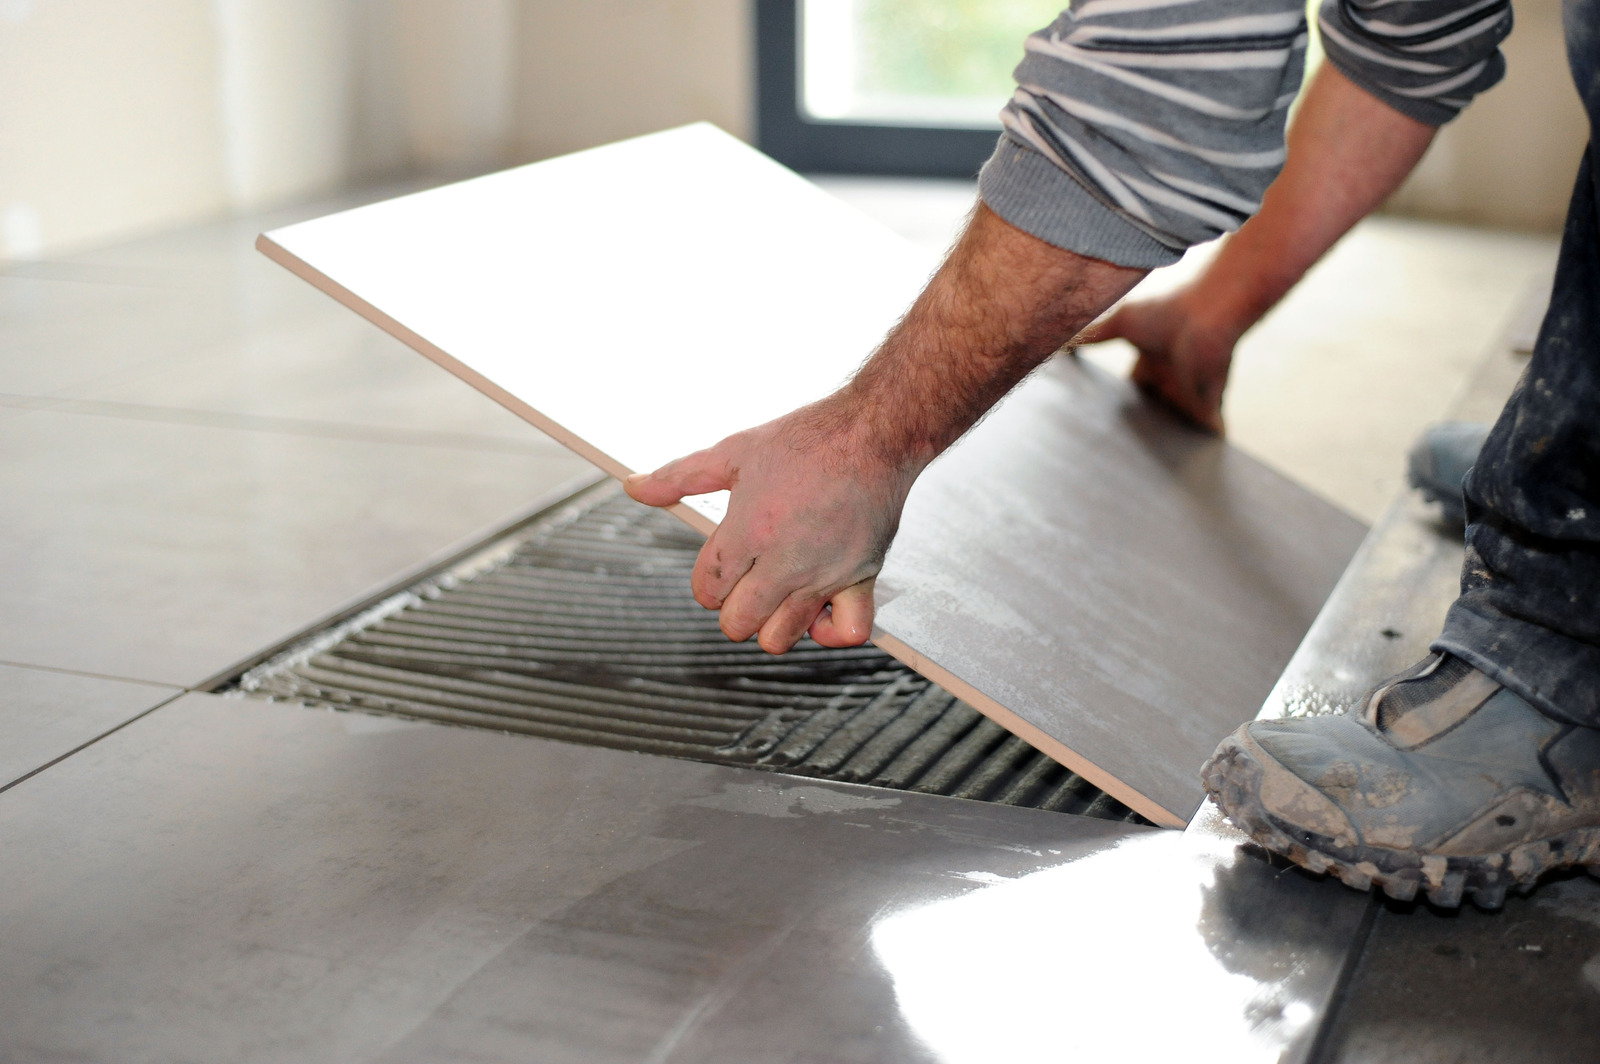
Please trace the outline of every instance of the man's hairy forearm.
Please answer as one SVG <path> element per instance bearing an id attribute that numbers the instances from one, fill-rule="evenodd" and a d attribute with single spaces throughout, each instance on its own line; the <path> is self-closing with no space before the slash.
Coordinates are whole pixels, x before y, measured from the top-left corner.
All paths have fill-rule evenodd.
<path id="1" fill-rule="evenodd" d="M 850 383 L 817 411 L 824 420 L 848 420 L 865 454 L 888 466 L 921 469 L 972 426 L 1017 383 L 1141 279 L 1146 270 L 1119 266 L 1059 249 L 1013 227 L 980 203 L 962 237 L 916 303 Z"/>

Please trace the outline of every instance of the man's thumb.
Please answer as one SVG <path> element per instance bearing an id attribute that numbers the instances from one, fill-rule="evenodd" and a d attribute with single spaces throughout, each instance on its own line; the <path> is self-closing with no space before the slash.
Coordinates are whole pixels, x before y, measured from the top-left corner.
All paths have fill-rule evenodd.
<path id="1" fill-rule="evenodd" d="M 651 473 L 636 473 L 624 479 L 623 484 L 628 494 L 636 500 L 649 506 L 662 507 L 674 505 L 686 496 L 697 495 L 732 488 L 731 475 L 725 463 L 716 458 L 712 450 L 699 452 L 671 462 Z"/>

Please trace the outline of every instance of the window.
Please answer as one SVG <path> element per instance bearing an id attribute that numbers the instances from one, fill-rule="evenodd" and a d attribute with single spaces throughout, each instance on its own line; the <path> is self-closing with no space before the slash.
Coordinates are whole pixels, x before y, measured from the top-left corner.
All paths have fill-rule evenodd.
<path id="1" fill-rule="evenodd" d="M 1023 38 L 1054 20 L 1065 0 L 757 0 L 760 146 L 782 162 L 801 170 L 972 177 L 992 150 L 999 130 L 997 113 L 1012 93 L 1011 71 L 1023 55 Z"/>

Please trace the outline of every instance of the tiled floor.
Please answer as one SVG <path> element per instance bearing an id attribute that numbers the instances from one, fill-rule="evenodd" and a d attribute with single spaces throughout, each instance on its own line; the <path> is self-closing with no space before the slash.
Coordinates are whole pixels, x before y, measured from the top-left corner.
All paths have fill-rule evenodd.
<path id="1" fill-rule="evenodd" d="M 190 694 L 0 796 L 0 1058 L 9 1061 L 452 1061 L 602 1064 L 666 1060 L 740 1064 L 762 1061 L 933 1064 L 937 1057 L 895 1006 L 896 983 L 931 969 L 916 957 L 907 972 L 875 961 L 875 934 L 886 921 L 972 894 L 978 872 L 996 882 L 1049 873 L 1129 839 L 1179 837 L 1125 824 L 902 792 L 887 798 L 855 787 L 474 730 Z M 1048 913 L 1055 904 L 1049 889 L 1024 889 L 1007 911 Z M 934 961 L 961 973 L 980 964 L 960 950 L 933 950 Z M 1055 967 L 1013 934 L 1012 957 Z M 1009 1042 L 1039 1043 L 1026 1024 L 1003 1024 Z M 1217 967 L 1204 942 L 1194 942 L 1201 963 Z"/>
<path id="2" fill-rule="evenodd" d="M 43 410 L 0 421 L 0 452 L 21 456 L 0 466 L 0 494 L 8 510 L 0 536 L 7 567 L 7 609 L 0 616 L 0 659 L 191 687 L 316 621 L 379 591 L 431 559 L 440 560 L 521 515 L 537 499 L 584 468 L 574 459 L 534 447 L 521 454 L 391 439 L 381 442 L 259 429 L 246 425 L 202 425 Z"/>
<path id="3" fill-rule="evenodd" d="M 0 664 L 0 769 L 0 790 L 13 785 L 16 781 L 116 729 L 132 719 L 176 697 L 182 691 L 174 687 Z"/>
<path id="4" fill-rule="evenodd" d="M 0 555 L 7 595 L 0 616 L 0 661 L 189 687 L 504 526 L 589 467 L 533 429 L 259 256 L 250 245 L 256 225 L 243 221 L 218 224 L 0 275 L 0 510 Z"/>

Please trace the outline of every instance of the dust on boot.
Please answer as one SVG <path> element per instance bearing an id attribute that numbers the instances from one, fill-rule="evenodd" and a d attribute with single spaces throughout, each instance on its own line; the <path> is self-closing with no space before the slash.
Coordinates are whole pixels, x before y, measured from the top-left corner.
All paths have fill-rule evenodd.
<path id="1" fill-rule="evenodd" d="M 1366 891 L 1376 882 L 1389 896 L 1408 901 L 1421 890 L 1433 904 L 1455 908 L 1466 893 L 1486 909 L 1500 906 L 1508 888 L 1526 892 L 1549 870 L 1578 864 L 1600 869 L 1600 730 L 1557 721 L 1458 658 L 1439 652 L 1377 689 L 1357 712 L 1312 718 L 1253 721 L 1224 741 L 1202 770 L 1204 786 L 1225 814 L 1262 846 L 1315 873 L 1332 872 L 1349 886 Z"/>

